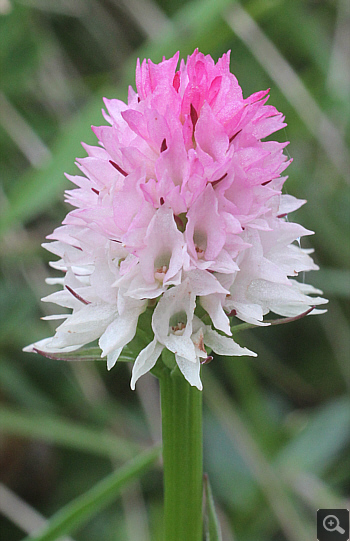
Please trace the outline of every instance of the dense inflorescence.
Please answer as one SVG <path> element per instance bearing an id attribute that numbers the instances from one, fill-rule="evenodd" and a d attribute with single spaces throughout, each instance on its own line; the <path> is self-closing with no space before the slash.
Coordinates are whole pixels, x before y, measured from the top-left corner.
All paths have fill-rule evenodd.
<path id="1" fill-rule="evenodd" d="M 83 145 L 88 155 L 76 162 L 84 176 L 67 176 L 78 187 L 67 192 L 67 201 L 75 207 L 50 237 L 45 247 L 60 258 L 51 266 L 64 272 L 64 277 L 56 280 L 64 288 L 43 299 L 71 309 L 73 313 L 60 316 L 64 319 L 53 337 L 29 346 L 26 350 L 65 354 L 97 339 L 109 368 L 113 366 L 124 348 L 135 336 L 139 316 L 152 302 L 155 306 L 152 319 L 153 339 L 137 358 L 133 367 L 132 388 L 140 376 L 153 367 L 164 347 L 174 353 L 179 368 L 190 383 L 201 389 L 200 362 L 208 357 L 209 349 L 224 355 L 255 355 L 233 341 L 230 326 L 230 315 L 252 324 L 265 325 L 263 318 L 270 311 L 283 316 L 294 317 L 325 301 L 312 295 L 321 292 L 295 279 L 300 272 L 317 269 L 307 250 L 301 248 L 296 240 L 311 233 L 300 225 L 288 221 L 286 216 L 306 202 L 280 193 L 287 177 L 281 176 L 290 162 L 283 152 L 286 143 L 261 140 L 285 126 L 283 115 L 267 103 L 268 91 L 258 92 L 244 99 L 239 84 L 229 68 L 229 53 L 216 62 L 196 50 L 177 70 L 179 54 L 158 64 L 146 60 L 136 68 L 136 92 L 130 87 L 127 104 L 117 99 L 105 100 L 107 126 L 93 127 L 100 146 Z M 198 306 L 208 315 L 212 324 L 205 324 L 199 315 Z"/>

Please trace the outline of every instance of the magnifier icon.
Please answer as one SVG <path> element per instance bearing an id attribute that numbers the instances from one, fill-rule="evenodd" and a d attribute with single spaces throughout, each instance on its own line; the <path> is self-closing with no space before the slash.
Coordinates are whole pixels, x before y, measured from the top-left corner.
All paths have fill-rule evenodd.
<path id="1" fill-rule="evenodd" d="M 334 515 L 328 515 L 324 518 L 323 522 L 323 526 L 327 531 L 331 532 L 336 531 L 341 534 L 345 534 L 345 530 L 340 526 L 339 519 Z"/>

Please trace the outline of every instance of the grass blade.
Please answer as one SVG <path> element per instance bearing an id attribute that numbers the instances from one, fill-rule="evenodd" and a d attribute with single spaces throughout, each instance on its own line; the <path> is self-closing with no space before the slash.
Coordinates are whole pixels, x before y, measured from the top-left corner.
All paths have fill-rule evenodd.
<path id="1" fill-rule="evenodd" d="M 350 438 L 350 400 L 345 396 L 333 400 L 325 404 L 314 413 L 310 418 L 305 428 L 289 442 L 279 454 L 276 465 L 284 471 L 295 475 L 296 472 L 305 471 L 318 475 L 323 474 L 331 465 L 336 459 L 340 452 L 349 444 Z M 323 436 L 327 433 L 327 437 Z"/>
<path id="2" fill-rule="evenodd" d="M 285 536 L 288 541 L 308 541 L 310 537 L 309 526 L 301 516 L 288 494 L 286 488 L 274 469 L 265 457 L 260 448 L 258 443 L 249 431 L 246 425 L 222 387 L 208 371 L 203 375 L 206 400 L 211 409 L 222 425 L 225 431 L 230 438 L 251 471 L 253 476 L 263 492 Z"/>
<path id="3" fill-rule="evenodd" d="M 204 476 L 204 485 L 205 503 L 204 526 L 204 537 L 205 541 L 222 541 L 222 537 L 221 532 L 220 525 L 216 514 L 214 500 L 211 487 L 207 473 Z"/>
<path id="4" fill-rule="evenodd" d="M 46 520 L 33 508 L 23 500 L 19 496 L 6 486 L 0 482 L 0 512 L 23 531 L 27 533 L 32 533 L 46 525 Z M 60 538 L 60 541 L 74 541 L 71 537 Z"/>
<path id="5" fill-rule="evenodd" d="M 101 481 L 85 493 L 68 504 L 55 514 L 50 520 L 45 528 L 36 535 L 27 537 L 25 541 L 53 541 L 64 535 L 68 534 L 88 521 L 117 497 L 122 489 L 130 482 L 139 477 L 152 466 L 159 456 L 160 452 L 160 447 L 158 446 L 144 452 Z"/>
<path id="6" fill-rule="evenodd" d="M 46 415 L 35 412 L 35 414 L 30 414 L 4 407 L 0 407 L 0 433 L 6 433 L 28 438 L 42 440 L 46 442 L 77 449 L 97 455 L 120 460 L 125 460 L 136 454 L 140 448 L 134 444 L 111 433 L 91 428 L 51 415 Z"/>

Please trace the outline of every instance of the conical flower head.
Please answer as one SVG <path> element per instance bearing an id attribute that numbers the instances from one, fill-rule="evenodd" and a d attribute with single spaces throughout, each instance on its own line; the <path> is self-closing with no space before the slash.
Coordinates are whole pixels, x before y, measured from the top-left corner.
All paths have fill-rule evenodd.
<path id="1" fill-rule="evenodd" d="M 49 356 L 63 356 L 96 339 L 110 369 L 137 331 L 139 317 L 150 305 L 154 310 L 149 344 L 136 359 L 132 379 L 132 387 L 140 376 L 152 368 L 164 347 L 173 352 L 180 370 L 191 384 L 201 388 L 200 363 L 212 351 L 228 355 L 255 355 L 248 350 L 237 345 L 232 338 L 230 314 L 254 325 L 265 325 L 264 316 L 270 312 L 293 318 L 324 301 L 315 289 L 297 281 L 297 273 L 317 269 L 307 250 L 300 248 L 296 241 L 311 232 L 287 220 L 285 216 L 305 203 L 281 192 L 286 178 L 281 176 L 290 162 L 282 151 L 287 144 L 262 140 L 285 126 L 283 115 L 267 103 L 269 91 L 262 91 L 245 98 L 235 76 L 230 71 L 230 54 L 225 54 L 217 62 L 196 50 L 177 70 L 179 54 L 158 64 L 145 60 L 136 67 L 136 91 L 130 88 L 127 104 L 117 99 L 105 100 L 107 125 L 92 128 L 98 139 L 98 146 L 84 145 L 88 156 L 76 161 L 83 175 L 67 177 L 78 187 L 67 192 L 67 200 L 74 208 L 49 238 L 52 242 L 44 246 L 60 258 L 52 266 L 65 274 L 56 281 L 64 287 L 44 300 L 73 310 L 70 314 L 56 316 L 64 319 L 53 337 L 29 346 L 26 350 L 42 352 Z M 207 313 L 206 325 L 199 315 Z"/>

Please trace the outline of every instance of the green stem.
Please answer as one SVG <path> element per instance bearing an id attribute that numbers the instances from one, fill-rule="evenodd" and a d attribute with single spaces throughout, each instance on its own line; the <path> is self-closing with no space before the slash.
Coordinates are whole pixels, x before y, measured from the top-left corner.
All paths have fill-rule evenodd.
<path id="1" fill-rule="evenodd" d="M 160 376 L 164 473 L 164 530 L 164 540 L 169 541 L 202 541 L 202 509 L 203 475 L 202 428 L 202 392 L 188 383 L 178 369 L 171 370 L 164 366 Z"/>

